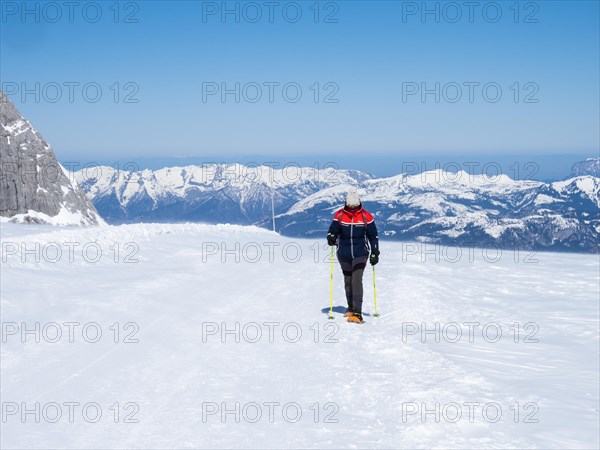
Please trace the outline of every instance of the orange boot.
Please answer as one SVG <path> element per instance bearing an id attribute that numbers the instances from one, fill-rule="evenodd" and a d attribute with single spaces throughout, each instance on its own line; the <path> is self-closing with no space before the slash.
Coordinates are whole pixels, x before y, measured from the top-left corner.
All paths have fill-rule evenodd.
<path id="1" fill-rule="evenodd" d="M 345 317 L 349 317 L 353 315 L 353 312 L 349 307 L 344 314 L 343 316 Z"/>
<path id="2" fill-rule="evenodd" d="M 347 320 L 348 322 L 361 324 L 364 323 L 362 316 L 363 315 L 359 312 L 355 312 L 350 316 L 349 316 Z"/>

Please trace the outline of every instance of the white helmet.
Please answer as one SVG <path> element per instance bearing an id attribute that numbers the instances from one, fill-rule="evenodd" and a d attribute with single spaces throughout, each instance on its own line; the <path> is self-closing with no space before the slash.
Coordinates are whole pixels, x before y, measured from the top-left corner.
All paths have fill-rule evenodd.
<path id="1" fill-rule="evenodd" d="M 360 205 L 360 199 L 358 193 L 355 191 L 349 191 L 347 194 L 345 202 L 346 206 L 352 207 L 356 207 Z"/>

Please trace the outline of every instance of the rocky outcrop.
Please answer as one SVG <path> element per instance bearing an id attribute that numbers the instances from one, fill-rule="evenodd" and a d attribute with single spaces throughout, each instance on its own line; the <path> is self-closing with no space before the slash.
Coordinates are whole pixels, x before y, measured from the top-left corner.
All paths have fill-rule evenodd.
<path id="1" fill-rule="evenodd" d="M 0 217 L 10 218 L 10 222 L 50 223 L 60 225 L 95 225 L 103 222 L 96 209 L 67 171 L 59 164 L 52 149 L 42 137 L 20 113 L 4 93 L 0 92 Z"/>

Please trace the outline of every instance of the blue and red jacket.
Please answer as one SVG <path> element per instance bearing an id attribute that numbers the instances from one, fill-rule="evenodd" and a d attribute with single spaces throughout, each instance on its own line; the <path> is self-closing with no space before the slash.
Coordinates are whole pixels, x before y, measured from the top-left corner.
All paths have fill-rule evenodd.
<path id="1" fill-rule="evenodd" d="M 346 261 L 351 261 L 358 258 L 365 259 L 369 257 L 369 251 L 379 254 L 377 229 L 372 215 L 367 211 L 361 205 L 358 210 L 353 212 L 344 207 L 336 212 L 328 232 L 338 236 L 338 249 L 337 251 L 338 259 Z"/>

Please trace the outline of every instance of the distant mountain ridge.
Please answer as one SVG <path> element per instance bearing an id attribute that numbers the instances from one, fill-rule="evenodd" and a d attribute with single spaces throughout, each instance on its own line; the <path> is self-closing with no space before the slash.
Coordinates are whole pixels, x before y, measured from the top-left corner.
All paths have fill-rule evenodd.
<path id="1" fill-rule="evenodd" d="M 325 188 L 340 184 L 357 185 L 371 177 L 358 171 L 330 169 L 300 168 L 274 169 L 266 166 L 250 167 L 238 164 L 208 164 L 210 165 L 166 168 L 154 171 L 148 170 L 130 172 L 103 166 L 74 172 L 74 177 L 97 207 L 105 219 L 111 222 L 162 221 L 199 221 L 213 223 L 230 222 L 240 224 L 253 224 L 271 215 L 273 201 L 276 211 L 286 210 L 301 199 Z"/>
<path id="2" fill-rule="evenodd" d="M 235 164 L 203 165 L 128 172 L 104 166 L 75 172 L 74 176 L 106 220 L 113 223 L 146 221 L 161 222 L 194 221 L 212 223 L 253 224 L 269 228 L 271 224 L 271 200 L 275 207 L 277 231 L 290 236 L 323 236 L 335 210 L 343 205 L 344 196 L 349 188 L 358 189 L 366 208 L 375 215 L 381 235 L 391 239 L 412 240 L 442 244 L 526 249 L 539 248 L 597 253 L 600 233 L 600 178 L 588 175 L 575 177 L 560 182 L 516 181 L 504 175 L 494 177 L 436 170 L 414 175 L 401 174 L 393 177 L 376 178 L 359 171 L 308 168 L 274 169 L 265 166 L 251 167 Z"/>
<path id="3" fill-rule="evenodd" d="M 570 177 L 573 177 L 589 175 L 596 177 L 600 177 L 600 158 L 590 158 L 576 163 L 572 166 L 571 171 Z"/>

